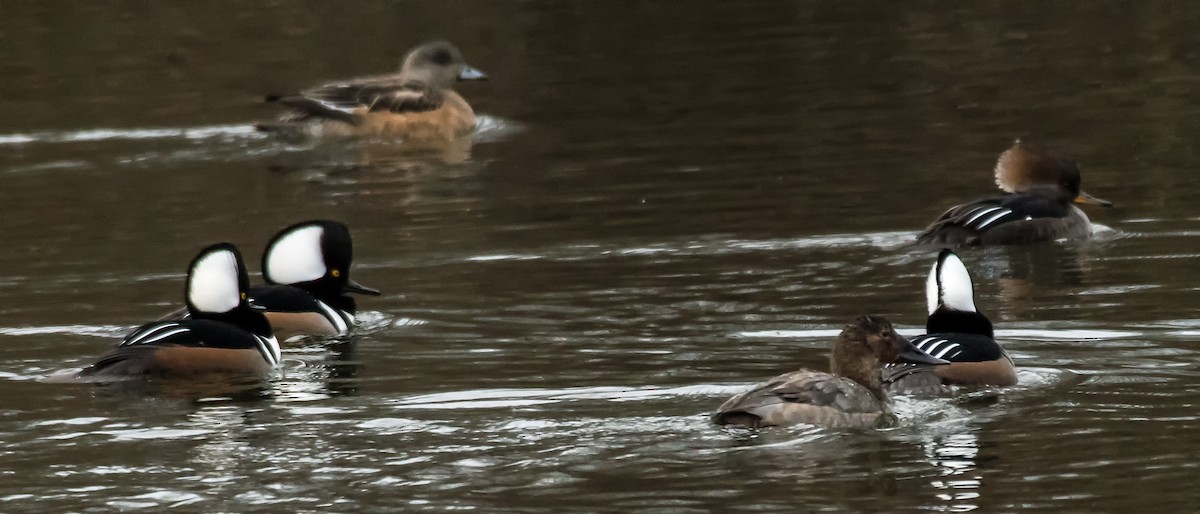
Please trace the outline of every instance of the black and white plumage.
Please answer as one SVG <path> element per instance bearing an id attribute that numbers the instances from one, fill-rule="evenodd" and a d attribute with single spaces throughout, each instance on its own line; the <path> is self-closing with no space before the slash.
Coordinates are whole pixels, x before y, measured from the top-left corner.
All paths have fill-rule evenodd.
<path id="1" fill-rule="evenodd" d="M 379 295 L 379 291 L 360 285 L 351 279 L 350 272 L 353 249 L 349 230 L 343 223 L 327 220 L 309 220 L 292 225 L 278 232 L 268 244 L 263 256 L 263 276 L 268 285 L 251 289 L 249 293 L 252 303 L 263 310 L 276 333 L 285 340 L 298 335 L 345 335 L 353 325 L 357 309 L 356 302 L 348 293 Z"/>
<path id="2" fill-rule="evenodd" d="M 241 255 L 233 245 L 222 243 L 206 247 L 190 264 L 185 294 L 188 312 L 188 319 L 151 322 L 143 325 L 125 337 L 117 347 L 81 372 L 81 376 L 112 377 L 148 375 L 184 376 L 221 372 L 262 374 L 277 366 L 281 360 L 280 348 L 265 317 L 250 306 L 247 300 L 248 279 Z"/>
<path id="3" fill-rule="evenodd" d="M 926 325 L 926 334 L 910 339 L 915 346 L 932 356 L 949 361 L 949 365 L 933 366 L 905 364 L 890 364 L 884 367 L 883 376 L 884 385 L 889 392 L 911 394 L 941 394 L 949 392 L 948 385 L 963 384 L 986 385 L 1014 385 L 1017 380 L 1016 371 L 1011 359 L 994 338 L 994 330 L 991 321 L 977 309 L 974 303 L 972 282 L 965 266 L 952 250 L 943 249 L 931 269 L 926 284 L 927 305 L 929 313 Z"/>
<path id="4" fill-rule="evenodd" d="M 1096 198 L 1082 191 L 1080 172 L 1075 162 L 1038 146 L 1019 141 L 1000 155 L 995 168 L 996 184 L 1007 194 L 977 200 L 948 209 L 916 238 L 915 245 L 974 245 L 1019 244 L 1060 239 L 1079 239 L 1089 237 L 1092 231 L 1090 220 L 1074 203 L 1112 206 L 1110 202 Z"/>

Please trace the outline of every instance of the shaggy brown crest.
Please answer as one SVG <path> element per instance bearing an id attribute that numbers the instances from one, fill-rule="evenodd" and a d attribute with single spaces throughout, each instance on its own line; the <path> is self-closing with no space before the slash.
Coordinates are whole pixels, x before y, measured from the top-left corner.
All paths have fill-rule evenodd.
<path id="1" fill-rule="evenodd" d="M 996 184 L 1006 195 L 980 199 L 950 208 L 918 235 L 915 245 L 971 245 L 1016 244 L 1059 239 L 1078 239 L 1090 236 L 1092 229 L 1089 218 L 1071 203 L 1111 206 L 1111 202 L 1094 197 L 1081 190 L 1081 180 L 1079 168 L 1074 161 L 1039 146 L 1018 140 L 998 158 L 994 171 Z"/>

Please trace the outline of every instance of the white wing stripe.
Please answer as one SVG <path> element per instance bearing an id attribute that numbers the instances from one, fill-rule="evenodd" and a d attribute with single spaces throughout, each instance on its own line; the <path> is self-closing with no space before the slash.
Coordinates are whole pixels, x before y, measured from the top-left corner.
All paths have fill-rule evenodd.
<path id="1" fill-rule="evenodd" d="M 944 339 L 938 339 L 931 342 L 927 342 L 926 346 L 918 346 L 921 350 L 927 353 L 932 354 L 932 352 L 936 351 L 940 344 L 948 342 Z"/>
<path id="2" fill-rule="evenodd" d="M 164 332 L 159 331 L 155 337 L 149 338 L 143 336 L 125 345 L 151 344 L 180 333 L 188 332 L 190 330 L 184 327 L 180 327 L 178 328 Z"/>
<path id="3" fill-rule="evenodd" d="M 118 346 L 123 346 L 136 344 L 141 340 L 149 336 L 164 330 L 170 329 L 179 325 L 176 323 L 167 323 L 147 329 L 141 332 L 133 334 L 136 337 L 123 342 Z"/>
<path id="4" fill-rule="evenodd" d="M 997 206 L 991 206 L 993 207 L 980 208 L 973 212 L 972 216 L 963 223 L 968 226 L 977 219 L 983 216 L 996 211 L 1002 209 L 1001 207 Z"/>
<path id="5" fill-rule="evenodd" d="M 998 213 L 983 221 L 974 229 L 981 230 L 996 221 L 1011 213 L 1013 211 L 1005 209 Z"/>
<path id="6" fill-rule="evenodd" d="M 348 327 L 344 318 L 334 309 L 323 302 L 318 300 L 317 302 L 324 314 L 334 326 L 337 331 L 338 335 L 345 335 L 348 331 Z"/>
<path id="7" fill-rule="evenodd" d="M 930 354 L 939 359 L 946 355 L 950 351 L 960 347 L 959 343 L 952 343 L 944 348 L 936 354 Z"/>
<path id="8" fill-rule="evenodd" d="M 924 350 L 924 346 L 936 338 L 929 336 L 922 336 L 917 339 L 911 341 L 913 344 L 920 349 Z"/>
<path id="9" fill-rule="evenodd" d="M 277 339 L 273 336 L 268 338 L 256 335 L 254 335 L 259 351 L 271 366 L 277 366 L 281 360 L 281 354 Z"/>

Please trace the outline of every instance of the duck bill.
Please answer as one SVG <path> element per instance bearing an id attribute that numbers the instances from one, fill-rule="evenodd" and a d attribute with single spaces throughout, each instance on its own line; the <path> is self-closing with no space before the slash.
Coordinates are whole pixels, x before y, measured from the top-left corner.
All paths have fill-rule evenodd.
<path id="1" fill-rule="evenodd" d="M 917 364 L 927 364 L 936 365 L 949 364 L 949 361 L 935 357 L 925 352 L 914 345 L 910 341 L 906 341 L 902 348 L 898 361 Z"/>
<path id="2" fill-rule="evenodd" d="M 349 279 L 343 289 L 345 292 L 362 294 L 366 295 L 377 296 L 381 294 L 379 290 L 367 287 L 357 283 Z"/>
<path id="3" fill-rule="evenodd" d="M 457 78 L 460 81 L 470 81 L 487 80 L 488 78 L 487 74 L 475 68 L 468 66 L 464 66 Z"/>
<path id="4" fill-rule="evenodd" d="M 1112 202 L 1092 196 L 1086 192 L 1081 191 L 1079 195 L 1074 199 L 1074 203 L 1082 204 L 1097 205 L 1107 207 L 1111 207 L 1113 206 Z"/>

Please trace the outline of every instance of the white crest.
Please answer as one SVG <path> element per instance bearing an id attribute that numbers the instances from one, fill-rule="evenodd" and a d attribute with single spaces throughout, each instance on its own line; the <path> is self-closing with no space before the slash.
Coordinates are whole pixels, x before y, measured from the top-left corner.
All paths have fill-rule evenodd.
<path id="1" fill-rule="evenodd" d="M 973 302 L 973 289 L 971 279 L 967 269 L 957 255 L 949 251 L 945 251 L 934 264 L 926 283 L 927 306 L 930 315 L 941 306 L 951 310 L 967 312 L 976 312 L 976 308 Z"/>
<path id="2" fill-rule="evenodd" d="M 276 240 L 268 250 L 265 262 L 265 271 L 270 280 L 280 284 L 294 284 L 315 280 L 323 277 L 326 272 L 326 266 L 321 249 L 321 238 L 323 234 L 323 227 L 312 225 L 294 230 Z"/>
<path id="3" fill-rule="evenodd" d="M 189 273 L 187 291 L 188 299 L 192 306 L 202 312 L 217 313 L 229 312 L 241 303 L 241 292 L 239 288 L 239 271 L 235 254 L 227 250 L 220 250 L 209 253 L 197 260 Z"/>

